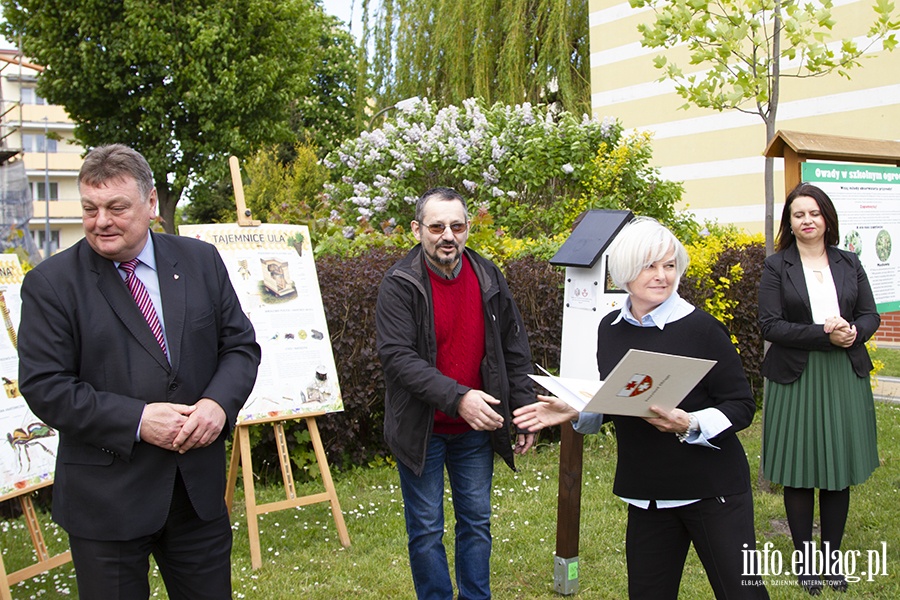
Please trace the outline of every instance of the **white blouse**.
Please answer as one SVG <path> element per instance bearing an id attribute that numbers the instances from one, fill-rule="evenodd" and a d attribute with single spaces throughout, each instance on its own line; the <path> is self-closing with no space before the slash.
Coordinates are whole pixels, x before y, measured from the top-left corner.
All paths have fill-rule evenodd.
<path id="1" fill-rule="evenodd" d="M 829 265 L 821 270 L 808 268 L 804 266 L 803 270 L 809 295 L 813 322 L 817 324 L 824 324 L 827 318 L 840 315 L 838 299 L 831 271 Z"/>

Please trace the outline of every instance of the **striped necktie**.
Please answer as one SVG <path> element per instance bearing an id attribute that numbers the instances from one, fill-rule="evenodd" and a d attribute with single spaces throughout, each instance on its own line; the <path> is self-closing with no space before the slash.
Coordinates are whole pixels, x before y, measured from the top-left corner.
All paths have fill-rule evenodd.
<path id="1" fill-rule="evenodd" d="M 137 305 L 147 322 L 153 334 L 167 358 L 168 356 L 167 347 L 159 319 L 149 294 L 141 281 L 135 274 L 135 270 L 140 263 L 139 259 L 136 258 L 122 263 L 118 266 L 127 274 L 125 281 L 126 285 L 130 291 Z"/>

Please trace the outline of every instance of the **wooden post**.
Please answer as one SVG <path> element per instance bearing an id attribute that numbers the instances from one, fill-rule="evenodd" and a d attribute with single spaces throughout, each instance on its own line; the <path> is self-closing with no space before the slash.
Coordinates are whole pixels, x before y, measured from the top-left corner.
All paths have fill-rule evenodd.
<path id="1" fill-rule="evenodd" d="M 270 420 L 245 421 L 238 425 L 235 432 L 226 493 L 226 502 L 230 511 L 233 504 L 234 489 L 236 484 L 238 466 L 242 466 L 245 500 L 251 556 L 251 568 L 258 569 L 262 564 L 258 520 L 258 515 L 324 502 L 329 502 L 342 547 L 349 548 L 351 543 L 342 513 L 315 418 L 326 413 L 313 413 L 293 417 L 276 417 Z M 275 438 L 286 496 L 286 500 L 257 505 L 255 494 L 248 426 L 261 423 L 271 423 L 275 429 Z M 325 492 L 298 497 L 291 469 L 290 457 L 283 426 L 284 421 L 297 419 L 302 418 L 309 429 L 311 441 L 321 475 Z"/>
<path id="2" fill-rule="evenodd" d="M 561 428 L 557 524 L 556 554 L 554 565 L 554 590 L 560 594 L 569 595 L 576 593 L 578 589 L 578 575 L 580 524 L 580 508 L 583 461 L 583 435 L 578 433 L 568 424 L 563 424 Z"/>
<path id="3" fill-rule="evenodd" d="M 784 152 L 784 174 L 785 194 L 790 193 L 795 187 L 801 183 L 801 166 L 803 162 L 797 152 L 788 146 L 785 146 L 783 150 Z"/>

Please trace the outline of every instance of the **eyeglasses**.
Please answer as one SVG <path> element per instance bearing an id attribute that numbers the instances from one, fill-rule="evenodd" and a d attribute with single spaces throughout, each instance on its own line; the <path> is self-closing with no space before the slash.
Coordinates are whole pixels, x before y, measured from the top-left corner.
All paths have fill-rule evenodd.
<path id="1" fill-rule="evenodd" d="M 452 233 L 456 235 L 466 231 L 468 226 L 467 223 L 455 223 L 448 225 L 441 223 L 426 225 L 419 223 L 431 233 L 435 235 L 439 235 L 443 234 L 444 230 L 449 227 Z"/>

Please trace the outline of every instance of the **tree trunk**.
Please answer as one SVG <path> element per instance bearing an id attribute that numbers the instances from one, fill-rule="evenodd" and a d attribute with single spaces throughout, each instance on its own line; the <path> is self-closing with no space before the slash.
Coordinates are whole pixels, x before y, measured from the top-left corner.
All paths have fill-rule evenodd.
<path id="1" fill-rule="evenodd" d="M 178 200 L 178 197 L 173 197 L 166 181 L 161 181 L 157 180 L 156 185 L 158 200 L 158 211 L 161 218 L 164 231 L 170 234 L 175 234 L 175 212 Z"/>
<path id="2" fill-rule="evenodd" d="M 764 120 L 766 128 L 766 149 L 774 138 L 776 131 L 776 123 L 777 113 L 780 96 L 780 67 L 782 22 L 781 9 L 781 0 L 776 0 L 774 14 L 774 26 L 772 56 L 774 57 L 770 79 L 769 101 Z M 774 158 L 766 156 L 764 174 L 765 198 L 765 241 L 766 257 L 774 253 Z M 763 476 L 763 464 L 760 460 L 757 478 L 758 487 L 762 493 L 772 493 L 774 489 L 772 483 Z M 764 432 L 765 426 L 765 394 L 768 383 L 764 380 L 762 409 L 760 417 Z M 769 343 L 764 341 L 764 354 L 768 349 Z"/>
<path id="3" fill-rule="evenodd" d="M 769 97 L 767 109 L 764 116 L 764 120 L 766 128 L 766 148 L 775 137 L 777 113 L 780 97 L 780 69 L 782 20 L 781 5 L 781 0 L 776 0 L 774 11 L 774 29 L 772 41 L 772 55 L 771 72 L 769 76 Z M 774 253 L 774 158 L 766 156 L 765 163 L 765 236 L 766 257 Z"/>
<path id="4" fill-rule="evenodd" d="M 764 171 L 765 205 L 765 243 L 766 257 L 774 253 L 774 228 L 775 224 L 774 219 L 774 158 L 770 157 L 766 157 Z M 767 134 L 767 146 L 773 136 Z"/>

